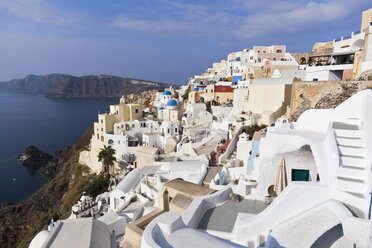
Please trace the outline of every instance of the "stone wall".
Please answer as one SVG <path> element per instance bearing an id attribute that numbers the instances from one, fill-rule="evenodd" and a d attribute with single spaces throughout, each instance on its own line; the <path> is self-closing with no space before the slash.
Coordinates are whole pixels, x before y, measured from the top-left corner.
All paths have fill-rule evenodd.
<path id="1" fill-rule="evenodd" d="M 329 109 L 334 108 L 350 97 L 354 94 L 367 88 L 372 88 L 372 81 L 328 81 L 314 82 L 310 81 L 306 82 L 297 81 L 293 82 L 292 89 L 292 95 L 290 111 L 290 120 L 296 121 L 301 114 L 308 109 Z"/>

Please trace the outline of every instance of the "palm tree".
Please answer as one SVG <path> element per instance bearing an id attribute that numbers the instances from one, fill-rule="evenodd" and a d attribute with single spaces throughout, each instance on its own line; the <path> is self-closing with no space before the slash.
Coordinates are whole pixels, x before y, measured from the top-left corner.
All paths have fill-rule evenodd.
<path id="1" fill-rule="evenodd" d="M 115 151 L 111 146 L 106 146 L 105 144 L 103 149 L 102 147 L 101 150 L 98 154 L 98 161 L 102 161 L 103 163 L 103 171 L 106 172 L 108 171 L 109 167 L 114 165 L 114 161 L 116 161 L 116 158 L 114 157 Z"/>

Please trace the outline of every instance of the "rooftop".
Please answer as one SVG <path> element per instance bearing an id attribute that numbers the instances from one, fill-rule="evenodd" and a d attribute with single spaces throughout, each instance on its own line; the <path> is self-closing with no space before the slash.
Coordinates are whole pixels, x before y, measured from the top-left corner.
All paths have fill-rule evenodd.
<path id="1" fill-rule="evenodd" d="M 255 200 L 251 200 L 245 199 L 239 202 L 236 202 L 229 200 L 218 206 L 214 208 L 207 210 L 199 223 L 198 228 L 200 229 L 220 231 L 227 232 L 232 232 L 235 222 L 239 213 L 247 213 L 256 215 L 262 211 L 268 206 L 263 201 Z"/>

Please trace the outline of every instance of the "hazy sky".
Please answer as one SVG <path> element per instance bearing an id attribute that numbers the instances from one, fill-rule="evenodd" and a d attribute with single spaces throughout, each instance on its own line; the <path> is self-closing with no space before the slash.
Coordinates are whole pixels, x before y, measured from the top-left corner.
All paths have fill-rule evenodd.
<path id="1" fill-rule="evenodd" d="M 106 74 L 165 82 L 176 83 L 186 82 L 189 77 L 203 72 L 213 63 L 225 58 L 228 53 L 257 45 L 285 44 L 289 52 L 309 52 L 316 41 L 328 41 L 351 33 L 360 29 L 361 12 L 372 7 L 371 0 L 336 0 L 314 1 L 292 0 L 232 0 L 228 1 L 214 0 L 209 1 L 123 0 L 0 0 L 0 80 L 7 80 L 15 78 L 22 78 L 29 74 L 67 73 L 73 75 Z"/>

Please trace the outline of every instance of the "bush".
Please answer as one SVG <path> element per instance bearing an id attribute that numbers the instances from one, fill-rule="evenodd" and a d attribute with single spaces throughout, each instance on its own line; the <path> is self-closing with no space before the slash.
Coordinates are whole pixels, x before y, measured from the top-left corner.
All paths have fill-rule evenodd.
<path id="1" fill-rule="evenodd" d="M 253 137 L 254 133 L 255 132 L 267 127 L 267 125 L 262 125 L 264 124 L 260 125 L 254 124 L 255 125 L 245 126 L 244 128 L 244 132 L 248 134 L 249 136 L 250 141 Z"/>
<path id="2" fill-rule="evenodd" d="M 211 108 L 211 101 L 209 101 L 205 103 L 207 111 L 208 110 L 212 109 Z"/>
<path id="3" fill-rule="evenodd" d="M 191 85 L 188 85 L 188 87 L 186 91 L 182 96 L 183 100 L 188 99 L 189 94 L 191 91 Z"/>
<path id="4" fill-rule="evenodd" d="M 98 195 L 107 191 L 110 181 L 110 177 L 107 173 L 106 175 L 101 174 L 87 185 L 85 189 L 87 195 L 88 195 L 94 198 Z"/>

